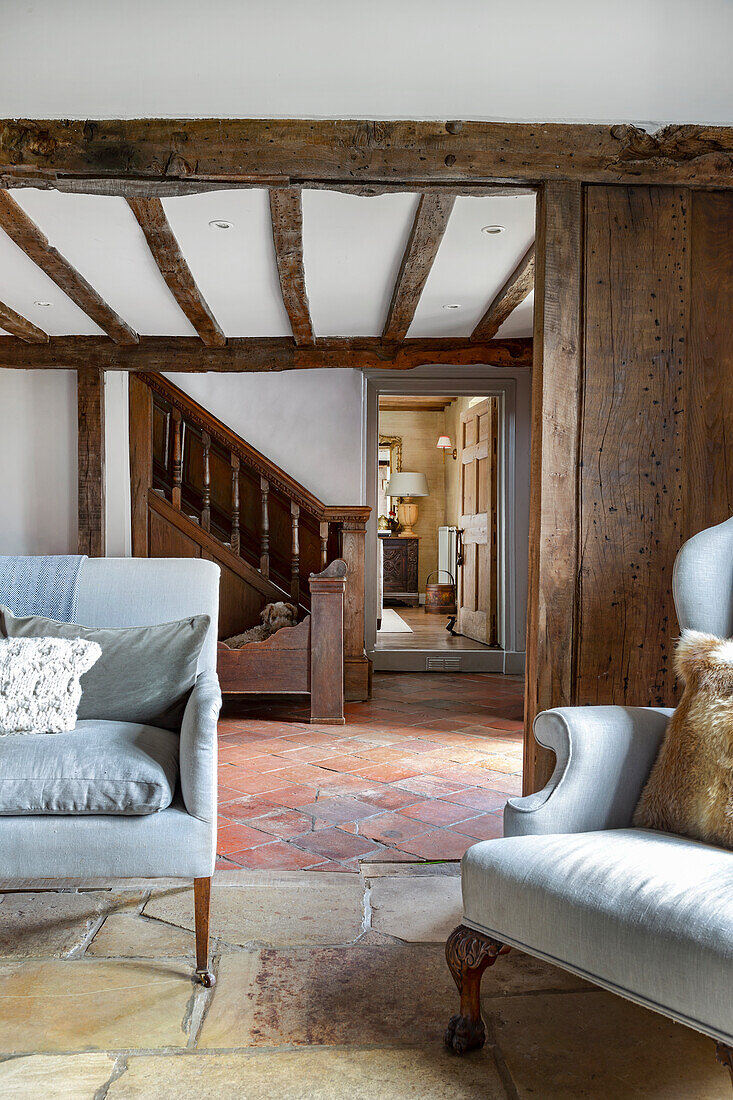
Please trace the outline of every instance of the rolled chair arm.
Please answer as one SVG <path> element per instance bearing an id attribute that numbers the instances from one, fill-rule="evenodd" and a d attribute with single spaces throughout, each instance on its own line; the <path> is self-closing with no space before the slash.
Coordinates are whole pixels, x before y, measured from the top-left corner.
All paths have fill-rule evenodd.
<path id="1" fill-rule="evenodd" d="M 545 788 L 527 797 L 509 800 L 504 811 L 504 830 L 506 836 L 578 832 L 629 827 L 641 792 L 655 759 L 672 710 L 664 708 L 635 708 L 615 706 L 556 708 L 542 713 L 535 719 L 534 732 L 538 743 L 553 750 L 557 758 L 554 772 Z"/>
<path id="2" fill-rule="evenodd" d="M 217 723 L 222 701 L 218 678 L 214 671 L 205 671 L 199 675 L 187 703 L 183 718 L 180 736 L 180 773 L 182 794 L 187 811 L 192 816 L 213 824 L 216 818 L 217 768 Z"/>

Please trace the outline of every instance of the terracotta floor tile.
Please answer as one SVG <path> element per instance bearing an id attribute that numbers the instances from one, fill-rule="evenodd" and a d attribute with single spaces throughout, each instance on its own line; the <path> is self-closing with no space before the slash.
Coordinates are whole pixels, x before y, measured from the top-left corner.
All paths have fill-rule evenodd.
<path id="1" fill-rule="evenodd" d="M 400 843 L 399 847 L 401 851 L 420 856 L 426 859 L 460 859 L 468 848 L 476 842 L 475 839 L 446 828 L 432 831 L 411 838 Z"/>
<path id="2" fill-rule="evenodd" d="M 321 857 L 300 849 L 291 844 L 280 841 L 275 841 L 260 847 L 231 853 L 230 858 L 242 867 L 250 869 L 263 869 L 296 870 L 310 868 L 323 861 Z"/>
<path id="3" fill-rule="evenodd" d="M 484 814 L 462 822 L 458 827 L 465 835 L 481 840 L 492 839 L 503 836 L 503 812 Z"/>
<path id="4" fill-rule="evenodd" d="M 380 846 L 369 838 L 351 835 L 337 828 L 332 828 L 312 833 L 297 840 L 297 846 L 326 859 L 340 860 L 358 857 L 372 852 Z"/>
<path id="5" fill-rule="evenodd" d="M 270 808 L 269 811 L 256 818 L 252 819 L 250 823 L 252 828 L 280 839 L 289 839 L 300 836 L 312 830 L 313 822 L 311 816 L 301 811 L 287 808 Z"/>
<path id="6" fill-rule="evenodd" d="M 503 809 L 507 799 L 506 793 L 488 789 L 470 788 L 445 797 L 445 801 L 452 803 L 469 807 L 484 812 L 491 812 Z"/>
<path id="7" fill-rule="evenodd" d="M 424 823 L 398 813 L 386 813 L 363 820 L 359 824 L 359 830 L 360 834 L 387 845 L 395 847 L 402 842 L 421 833 L 429 832 L 430 826 Z"/>
<path id="8" fill-rule="evenodd" d="M 459 822 L 463 822 L 475 812 L 470 807 L 438 799 L 429 799 L 407 807 L 402 811 L 406 816 L 434 826 L 449 826 Z"/>
<path id="9" fill-rule="evenodd" d="M 226 855 L 245 849 L 253 848 L 271 842 L 271 836 L 241 823 L 230 822 L 218 829 L 217 844 L 218 853 Z"/>
<path id="10" fill-rule="evenodd" d="M 315 800 L 317 793 L 317 788 L 305 785 L 293 785 L 293 786 L 267 793 L 266 800 L 271 806 L 297 808 Z"/>
<path id="11" fill-rule="evenodd" d="M 362 800 L 385 810 L 400 809 L 421 800 L 421 796 L 409 791 L 402 790 L 397 787 L 384 784 L 377 787 L 368 787 L 361 795 Z"/>
<path id="12" fill-rule="evenodd" d="M 463 782 L 447 780 L 433 775 L 421 775 L 398 781 L 395 785 L 404 790 L 412 792 L 423 797 L 443 797 L 461 789 Z"/>
<path id="13" fill-rule="evenodd" d="M 500 834 L 503 802 L 521 790 L 523 678 L 488 674 L 380 674 L 375 675 L 372 701 L 346 705 L 347 725 L 337 729 L 309 724 L 307 708 L 285 700 L 277 704 L 255 700 L 227 701 L 220 725 L 220 865 L 278 869 L 314 867 L 356 872 L 360 861 L 421 861 L 425 859 L 454 859 L 474 840 Z"/>
<path id="14" fill-rule="evenodd" d="M 420 774 L 422 770 L 419 760 L 412 766 L 387 764 L 372 766 L 366 766 L 358 771 L 357 775 L 374 781 L 391 783 L 410 778 Z"/>
<path id="15" fill-rule="evenodd" d="M 335 825 L 340 825 L 345 822 L 354 822 L 379 814 L 381 808 L 374 804 L 354 798 L 342 797 L 330 798 L 326 797 L 301 808 L 304 813 L 308 813 L 321 820 L 328 821 Z"/>

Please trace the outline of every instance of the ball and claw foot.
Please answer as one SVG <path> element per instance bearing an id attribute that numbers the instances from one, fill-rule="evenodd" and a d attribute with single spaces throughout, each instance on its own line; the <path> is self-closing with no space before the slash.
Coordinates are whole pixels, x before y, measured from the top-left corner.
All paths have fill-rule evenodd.
<path id="1" fill-rule="evenodd" d="M 473 1049 L 479 1049 L 484 1046 L 486 1038 L 486 1030 L 482 1020 L 472 1020 L 467 1017 L 458 1014 L 451 1017 L 444 1035 L 445 1046 L 456 1054 L 461 1055 Z"/>
<path id="2" fill-rule="evenodd" d="M 216 978 L 212 971 L 206 968 L 202 968 L 195 971 L 195 982 L 207 988 L 213 988 L 216 983 Z"/>

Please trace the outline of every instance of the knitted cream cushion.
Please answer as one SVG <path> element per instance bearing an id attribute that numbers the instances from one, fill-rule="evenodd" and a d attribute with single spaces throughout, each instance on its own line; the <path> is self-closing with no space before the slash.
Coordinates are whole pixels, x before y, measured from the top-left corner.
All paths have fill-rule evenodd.
<path id="1" fill-rule="evenodd" d="M 101 655 L 101 647 L 97 642 L 80 639 L 44 638 L 0 638 L 0 734 L 37 734 L 56 733 L 74 729 L 82 691 L 79 678 L 91 668 Z"/>

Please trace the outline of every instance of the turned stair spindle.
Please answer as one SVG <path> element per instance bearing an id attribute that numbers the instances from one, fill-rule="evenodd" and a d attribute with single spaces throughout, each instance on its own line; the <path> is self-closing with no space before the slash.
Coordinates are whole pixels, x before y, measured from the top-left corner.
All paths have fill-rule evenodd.
<path id="1" fill-rule="evenodd" d="M 328 563 L 328 541 L 330 525 L 328 521 L 323 521 L 319 523 L 320 546 L 320 558 L 321 570 L 323 571 Z"/>
<path id="2" fill-rule="evenodd" d="M 171 500 L 174 507 L 180 510 L 181 504 L 182 464 L 182 415 L 180 410 L 174 407 L 172 411 L 173 432 L 172 455 L 172 469 L 173 485 L 171 493 Z"/>
<path id="3" fill-rule="evenodd" d="M 260 563 L 260 570 L 264 577 L 269 577 L 269 508 L 268 504 L 269 492 L 269 482 L 265 477 L 260 477 L 261 501 L 262 510 L 261 515 L 261 540 Z"/>
<path id="4" fill-rule="evenodd" d="M 233 553 L 239 555 L 240 551 L 240 494 L 239 475 L 240 461 L 238 456 L 232 452 L 230 457 L 231 459 L 231 474 L 232 510 L 231 533 L 231 548 Z"/>
<path id="5" fill-rule="evenodd" d="M 299 519 L 300 509 L 298 505 L 291 501 L 292 546 L 291 555 L 291 600 L 297 606 L 299 602 L 300 592 L 300 564 L 299 541 Z"/>
<path id="6" fill-rule="evenodd" d="M 201 524 L 203 530 L 210 531 L 211 509 L 211 490 L 210 467 L 210 456 L 211 438 L 207 432 L 202 432 L 201 436 L 203 448 L 203 484 L 202 501 Z"/>

